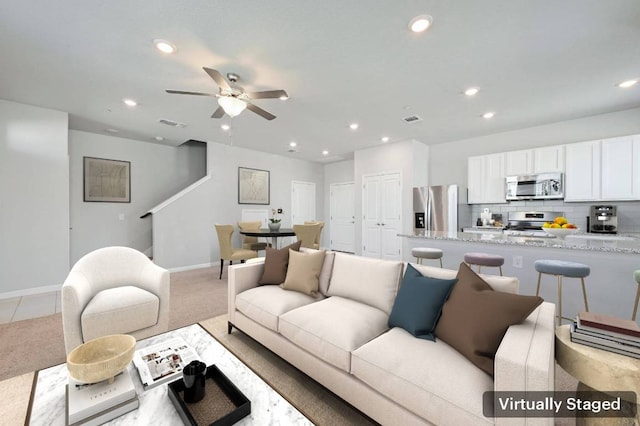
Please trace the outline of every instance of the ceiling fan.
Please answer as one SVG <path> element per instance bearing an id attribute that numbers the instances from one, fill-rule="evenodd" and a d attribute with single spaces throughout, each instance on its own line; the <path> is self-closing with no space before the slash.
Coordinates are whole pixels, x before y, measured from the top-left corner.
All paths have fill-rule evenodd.
<path id="1" fill-rule="evenodd" d="M 283 90 L 276 90 L 253 92 L 247 92 L 240 86 L 236 84 L 240 77 L 236 74 L 232 73 L 227 73 L 228 83 L 219 71 L 207 67 L 203 67 L 204 71 L 216 82 L 219 88 L 219 92 L 215 94 L 196 92 L 172 90 L 166 90 L 167 93 L 174 94 L 182 94 L 202 96 L 217 96 L 219 105 L 210 118 L 219 118 L 223 117 L 225 113 L 232 117 L 239 115 L 245 108 L 259 115 L 268 120 L 273 120 L 276 116 L 255 105 L 251 101 L 255 99 L 263 99 L 278 98 L 283 100 L 288 99 L 288 94 Z"/>

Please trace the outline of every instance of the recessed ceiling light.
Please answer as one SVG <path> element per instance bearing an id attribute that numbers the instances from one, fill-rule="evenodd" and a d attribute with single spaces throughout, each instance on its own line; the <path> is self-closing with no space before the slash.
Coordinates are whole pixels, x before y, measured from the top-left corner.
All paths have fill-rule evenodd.
<path id="1" fill-rule="evenodd" d="M 171 54 L 176 52 L 177 50 L 176 46 L 170 42 L 165 40 L 159 39 L 155 39 L 153 42 L 156 48 L 162 52 L 166 54 Z"/>
<path id="2" fill-rule="evenodd" d="M 294 141 L 293 141 L 289 143 L 289 146 L 292 147 L 296 147 L 297 145 L 298 144 Z"/>
<path id="3" fill-rule="evenodd" d="M 325 150 L 323 150 L 322 152 L 322 156 L 323 155 L 325 156 L 329 154 L 329 151 Z"/>
<path id="4" fill-rule="evenodd" d="M 490 119 L 494 117 L 495 116 L 495 112 L 487 112 L 483 114 L 482 117 L 486 119 Z"/>
<path id="5" fill-rule="evenodd" d="M 409 27 L 412 32 L 418 33 L 426 31 L 431 25 L 434 19 L 429 15 L 420 15 L 413 18 L 409 23 Z"/>
<path id="6" fill-rule="evenodd" d="M 107 132 L 112 133 L 117 133 L 120 131 L 117 129 L 112 128 L 108 128 L 104 130 Z"/>
<path id="7" fill-rule="evenodd" d="M 349 126 L 349 127 L 351 130 L 355 130 L 358 129 L 359 126 L 358 123 L 351 123 Z"/>
<path id="8" fill-rule="evenodd" d="M 638 80 L 628 80 L 618 84 L 618 87 L 624 88 L 628 88 L 633 86 L 638 83 Z"/>
<path id="9" fill-rule="evenodd" d="M 222 123 L 221 128 L 224 131 L 228 131 L 230 128 L 231 127 L 227 124 L 223 124 Z"/>
<path id="10" fill-rule="evenodd" d="M 122 101 L 128 106 L 133 107 L 137 106 L 137 102 L 135 100 L 127 98 L 126 98 Z"/>
<path id="11" fill-rule="evenodd" d="M 472 87 L 465 90 L 464 93 L 467 96 L 474 96 L 479 92 L 479 88 L 475 87 Z"/>
<path id="12" fill-rule="evenodd" d="M 287 95 L 283 95 L 279 97 L 279 99 L 285 101 L 283 100 L 288 100 L 289 98 L 289 96 Z"/>
<path id="13" fill-rule="evenodd" d="M 154 140 L 155 139 L 157 141 L 163 141 L 164 139 L 164 137 L 160 136 L 155 136 Z"/>
<path id="14" fill-rule="evenodd" d="M 385 136 L 381 138 L 381 141 L 384 143 L 388 142 L 390 139 L 389 137 Z"/>

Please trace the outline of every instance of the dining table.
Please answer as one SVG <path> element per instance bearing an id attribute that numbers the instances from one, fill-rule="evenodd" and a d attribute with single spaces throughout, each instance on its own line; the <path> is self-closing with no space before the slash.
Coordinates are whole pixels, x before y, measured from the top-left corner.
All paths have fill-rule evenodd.
<path id="1" fill-rule="evenodd" d="M 272 242 L 271 246 L 277 249 L 278 247 L 278 238 L 285 237 L 291 237 L 296 235 L 292 228 L 281 228 L 277 230 L 274 230 L 266 228 L 263 228 L 258 230 L 241 230 L 240 234 L 248 236 L 257 237 L 270 237 Z"/>

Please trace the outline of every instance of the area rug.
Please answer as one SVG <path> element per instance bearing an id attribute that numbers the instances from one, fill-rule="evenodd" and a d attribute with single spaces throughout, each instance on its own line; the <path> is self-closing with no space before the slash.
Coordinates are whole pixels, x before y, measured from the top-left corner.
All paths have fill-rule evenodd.
<path id="1" fill-rule="evenodd" d="M 231 334 L 227 333 L 227 314 L 200 322 L 201 326 L 273 388 L 293 405 L 316 425 L 371 425 L 377 424 L 325 388 L 243 333 L 235 329 Z"/>

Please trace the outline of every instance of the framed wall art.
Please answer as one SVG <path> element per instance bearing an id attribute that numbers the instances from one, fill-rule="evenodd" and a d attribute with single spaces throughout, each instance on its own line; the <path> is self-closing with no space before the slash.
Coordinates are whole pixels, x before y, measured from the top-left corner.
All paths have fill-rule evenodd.
<path id="1" fill-rule="evenodd" d="M 249 168 L 239 167 L 238 170 L 238 204 L 259 204 L 266 205 L 270 204 L 270 171 Z"/>
<path id="2" fill-rule="evenodd" d="M 88 157 L 83 157 L 83 189 L 85 202 L 106 202 L 127 203 L 131 203 L 130 192 L 131 187 L 130 174 L 130 161 L 125 161 Z"/>

